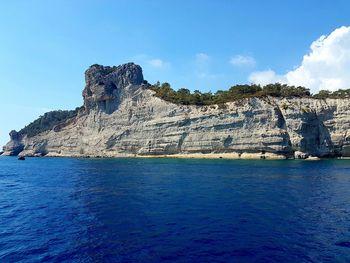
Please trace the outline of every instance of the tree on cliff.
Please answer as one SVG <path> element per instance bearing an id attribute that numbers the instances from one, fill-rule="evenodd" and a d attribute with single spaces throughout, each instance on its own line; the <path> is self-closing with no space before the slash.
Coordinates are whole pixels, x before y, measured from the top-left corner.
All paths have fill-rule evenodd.
<path id="1" fill-rule="evenodd" d="M 74 110 L 60 110 L 48 112 L 38 118 L 28 125 L 26 126 L 17 133 L 21 134 L 25 134 L 29 137 L 35 136 L 35 135 L 45 131 L 50 130 L 55 126 L 64 122 L 76 116 L 80 108 L 81 107 L 79 107 Z"/>
<path id="2" fill-rule="evenodd" d="M 203 93 L 196 89 L 192 94 L 188 89 L 182 88 L 176 91 L 172 89 L 169 83 L 165 83 L 161 84 L 158 82 L 155 84 L 148 87 L 155 91 L 155 95 L 165 100 L 176 104 L 191 105 L 199 105 L 197 106 L 205 105 L 220 104 L 250 97 L 262 97 L 266 96 L 279 97 L 285 97 L 289 98 L 294 97 L 307 97 L 311 96 L 309 89 L 299 86 L 297 87 L 279 83 L 271 84 L 261 87 L 260 85 L 253 84 L 249 85 L 236 85 L 225 91 L 220 90 L 213 94 L 211 92 Z"/>

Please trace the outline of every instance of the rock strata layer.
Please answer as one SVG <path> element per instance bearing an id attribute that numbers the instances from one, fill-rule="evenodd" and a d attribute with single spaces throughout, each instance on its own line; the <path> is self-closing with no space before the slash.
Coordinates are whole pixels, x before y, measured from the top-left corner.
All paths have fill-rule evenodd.
<path id="1" fill-rule="evenodd" d="M 91 66 L 85 73 L 86 86 L 83 91 L 84 107 L 77 116 L 49 130 L 30 137 L 12 130 L 10 134 L 11 140 L 3 147 L 4 155 L 36 156 L 90 156 L 94 157 L 157 156 L 171 155 L 178 156 L 208 156 L 228 158 L 295 158 L 322 157 L 350 157 L 350 99 L 278 98 L 269 97 L 259 98 L 250 98 L 227 103 L 225 109 L 216 105 L 206 106 L 176 105 L 154 96 L 154 92 L 148 88 L 144 81 L 141 67 L 132 63 L 128 63 L 117 67 Z"/>

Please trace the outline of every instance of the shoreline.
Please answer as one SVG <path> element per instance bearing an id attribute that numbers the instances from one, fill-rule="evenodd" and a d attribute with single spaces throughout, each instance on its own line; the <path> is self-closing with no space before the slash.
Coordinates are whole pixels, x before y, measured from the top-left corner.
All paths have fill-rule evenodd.
<path id="1" fill-rule="evenodd" d="M 22 155 L 20 154 L 16 156 L 10 155 L 5 152 L 1 156 L 5 156 L 20 157 L 22 156 L 27 158 L 36 157 L 45 157 L 68 158 L 80 158 L 107 159 L 130 158 L 143 158 L 147 159 L 158 158 L 188 159 L 206 159 L 241 160 L 305 160 L 309 161 L 329 159 L 340 160 L 350 160 L 350 157 L 329 157 L 321 158 L 323 157 L 310 156 L 306 158 L 296 158 L 289 156 L 281 155 L 270 153 L 260 154 L 262 153 L 244 153 L 240 154 L 236 153 L 194 153 L 170 154 L 148 155 L 126 154 L 120 154 L 114 155 L 110 154 L 100 155 L 95 155 L 65 154 L 54 154 L 50 153 L 46 155 L 37 154 L 29 155 Z"/>
<path id="2" fill-rule="evenodd" d="M 242 160 L 283 160 L 288 159 L 286 156 L 282 155 L 271 154 L 249 153 L 244 153 L 240 154 L 236 153 L 206 153 L 208 154 L 202 153 L 190 153 L 188 154 L 183 154 L 161 155 L 147 155 L 137 156 L 135 157 L 152 158 L 167 158 L 188 159 L 221 159 Z"/>

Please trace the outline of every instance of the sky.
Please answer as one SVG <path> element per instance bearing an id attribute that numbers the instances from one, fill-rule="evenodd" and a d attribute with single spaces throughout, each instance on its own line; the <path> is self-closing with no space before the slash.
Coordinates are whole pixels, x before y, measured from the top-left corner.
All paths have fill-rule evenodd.
<path id="1" fill-rule="evenodd" d="M 47 111 L 59 109 L 72 109 L 83 104 L 81 93 L 84 86 L 84 72 L 91 64 L 116 65 L 128 62 L 134 62 L 142 66 L 145 79 L 151 83 L 168 81 L 174 89 L 185 88 L 204 91 L 226 89 L 235 84 L 281 82 L 293 85 L 305 85 L 314 93 L 321 89 L 350 88 L 350 1 L 344 0 L 323 1 L 305 0 L 282 1 L 278 0 L 176 0 L 113 0 L 74 0 L 46 1 L 22 0 L 0 1 L 0 145 L 4 145 L 9 139 L 8 132 L 13 129 L 18 130 Z"/>

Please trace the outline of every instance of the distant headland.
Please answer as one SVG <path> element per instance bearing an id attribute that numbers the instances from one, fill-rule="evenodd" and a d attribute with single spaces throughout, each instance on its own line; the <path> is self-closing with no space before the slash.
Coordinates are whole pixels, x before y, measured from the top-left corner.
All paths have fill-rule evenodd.
<path id="1" fill-rule="evenodd" d="M 212 158 L 275 159 L 297 158 L 302 159 L 315 159 L 325 157 L 350 157 L 350 90 L 341 90 L 333 92 L 321 91 L 313 96 L 307 88 L 290 86 L 277 83 L 264 86 L 254 85 L 236 85 L 225 91 L 203 93 L 197 90 L 192 93 L 186 89 L 173 90 L 168 83 L 149 84 L 143 77 L 142 68 L 132 62 L 118 66 L 111 67 L 94 64 L 85 71 L 86 86 L 83 91 L 84 105 L 71 111 L 54 111 L 46 113 L 19 131 L 10 131 L 10 140 L 3 148 L 3 155 L 36 156 L 116 157 L 161 157 Z"/>

